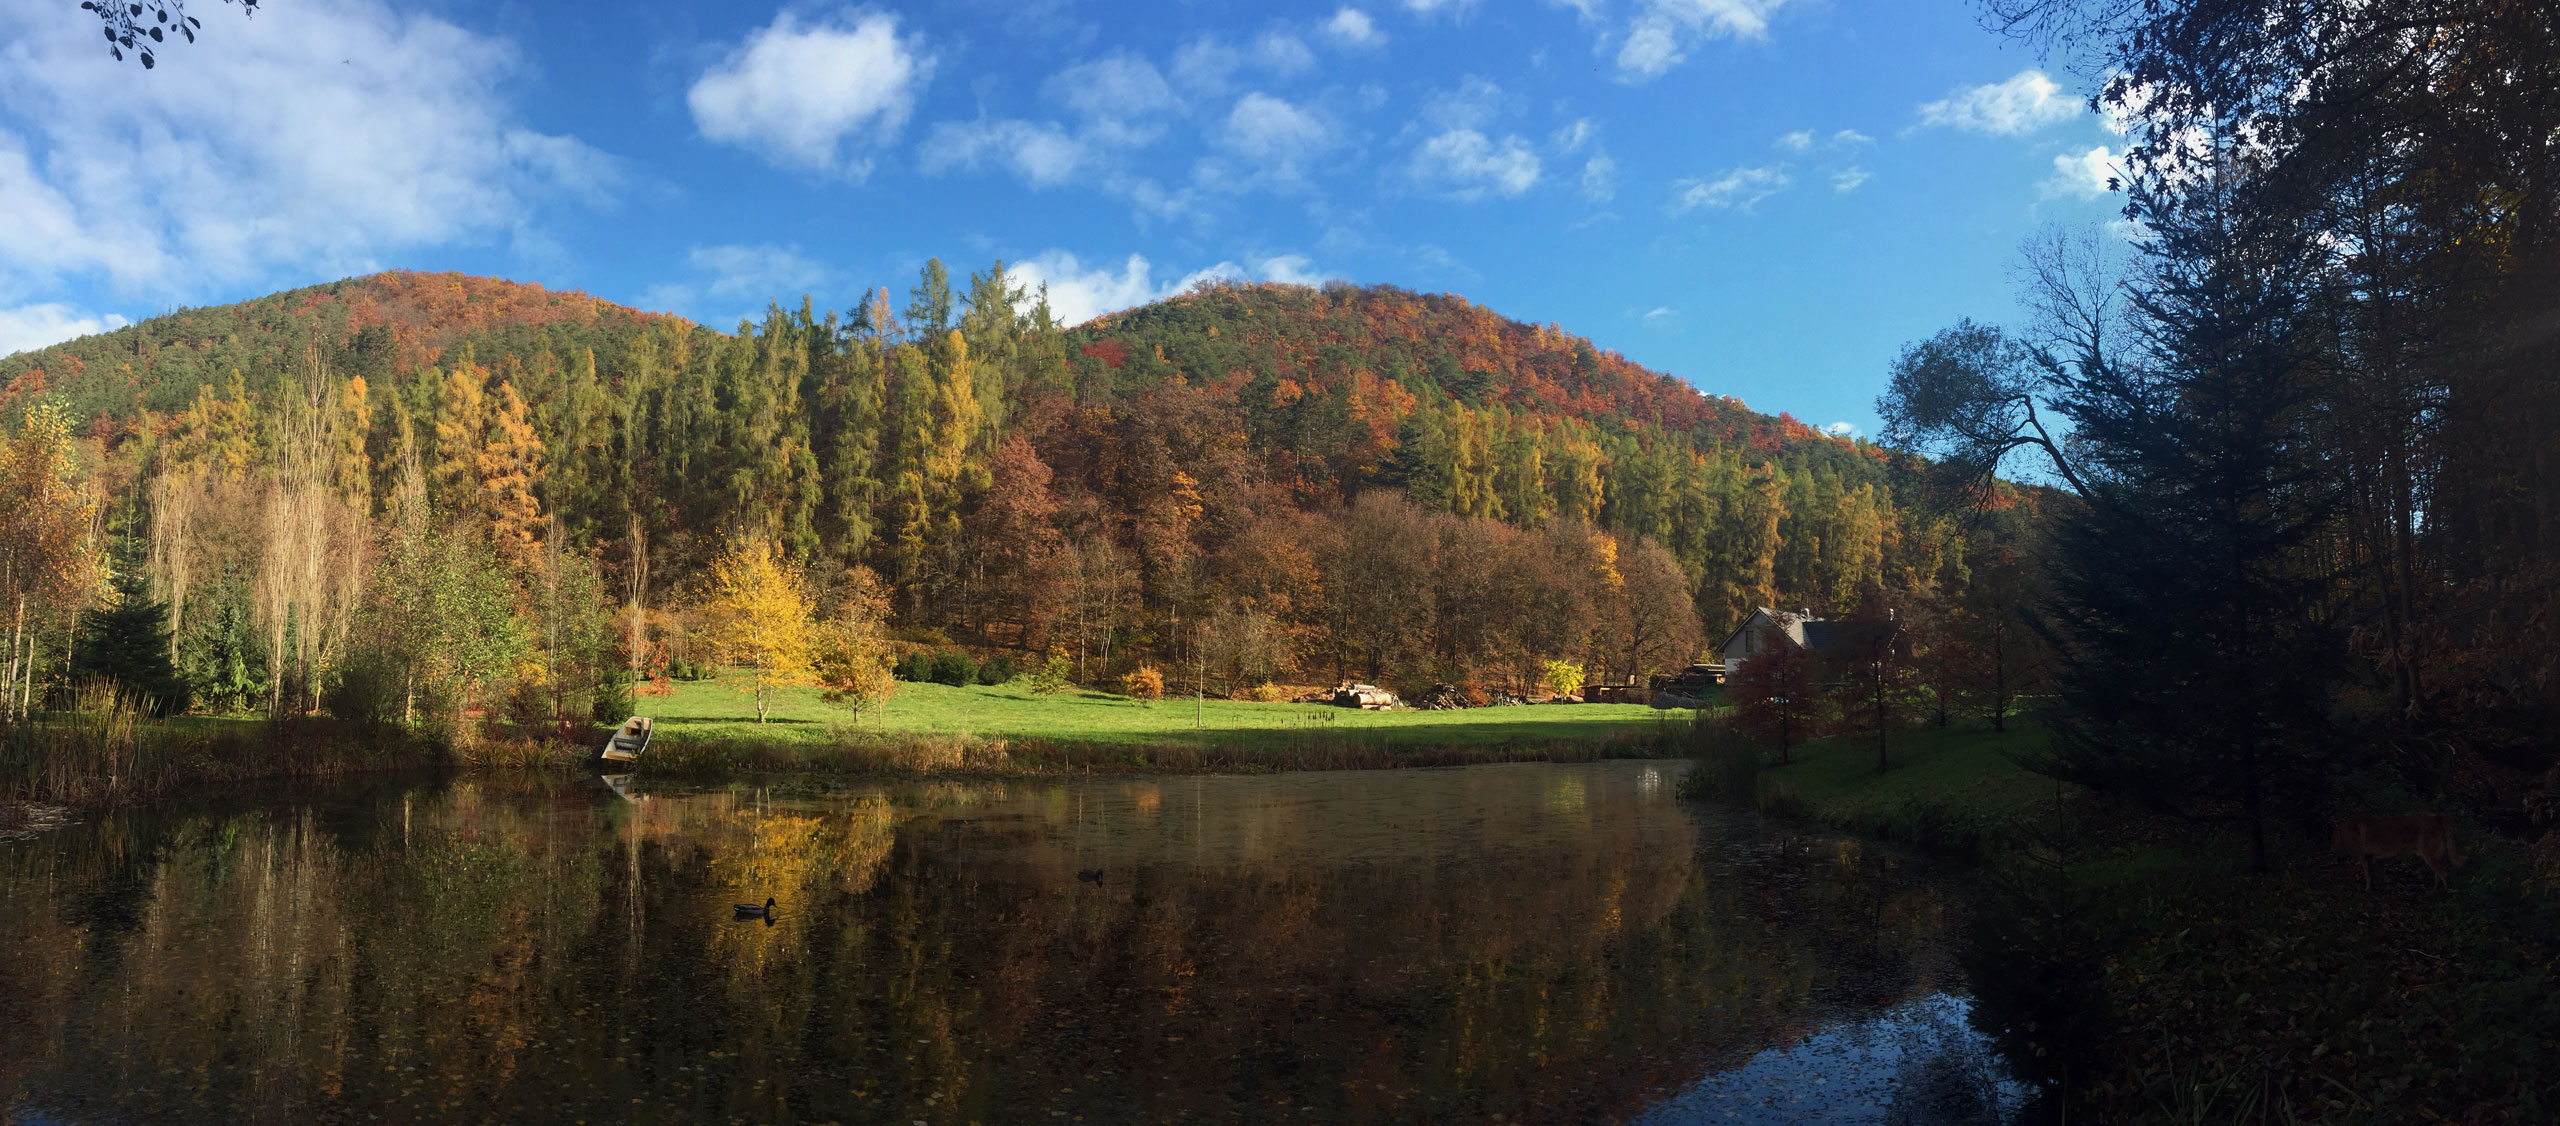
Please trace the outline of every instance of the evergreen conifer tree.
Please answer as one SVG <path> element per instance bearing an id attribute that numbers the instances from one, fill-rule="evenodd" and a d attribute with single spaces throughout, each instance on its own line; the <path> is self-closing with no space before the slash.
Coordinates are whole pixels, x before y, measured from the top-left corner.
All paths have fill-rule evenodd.
<path id="1" fill-rule="evenodd" d="M 135 696 L 154 716 L 184 712 L 191 704 L 191 689 L 170 661 L 170 630 L 167 604 L 152 597 L 139 560 L 119 560 L 113 586 L 114 600 L 84 611 L 72 659 L 73 681 L 108 679 Z"/>

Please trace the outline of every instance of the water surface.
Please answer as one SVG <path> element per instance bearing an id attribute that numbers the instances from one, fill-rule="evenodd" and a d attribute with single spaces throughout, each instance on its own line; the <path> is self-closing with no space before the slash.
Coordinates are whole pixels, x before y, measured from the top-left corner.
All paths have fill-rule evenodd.
<path id="1" fill-rule="evenodd" d="M 259 789 L 94 820 L 0 847 L 0 1121 L 509 1122 L 1392 1122 L 1981 1121 L 2017 1095 L 1969 1028 L 1945 939 L 1953 898 L 1927 866 L 1861 843 L 1680 805 L 1671 793 L 1682 764 L 1612 762 L 1264 776 L 921 784 L 840 791 L 615 789 L 592 777 L 435 779 Z M 735 921 L 730 904 L 773 896 L 771 921 Z"/>

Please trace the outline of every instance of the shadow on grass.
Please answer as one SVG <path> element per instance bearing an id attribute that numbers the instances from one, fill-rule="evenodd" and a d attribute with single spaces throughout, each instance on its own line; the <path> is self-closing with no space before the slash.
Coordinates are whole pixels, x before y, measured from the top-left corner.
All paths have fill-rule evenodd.
<path id="1" fill-rule="evenodd" d="M 657 716 L 653 721 L 657 729 L 694 725 L 731 724 L 769 727 L 787 725 L 822 726 L 824 721 L 812 719 L 776 715 L 760 724 L 752 713 L 741 715 L 694 715 L 675 717 Z"/>

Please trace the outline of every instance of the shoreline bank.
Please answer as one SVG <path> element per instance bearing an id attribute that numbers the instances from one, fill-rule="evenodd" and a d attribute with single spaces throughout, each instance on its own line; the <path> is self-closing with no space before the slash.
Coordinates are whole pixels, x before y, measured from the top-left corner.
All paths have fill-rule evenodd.
<path id="1" fill-rule="evenodd" d="M 2329 853 L 2325 833 L 2287 833 L 2272 847 L 2274 872 L 2246 872 L 2238 833 L 2120 806 L 2030 772 L 2018 761 L 2040 749 L 2044 733 L 2028 724 L 2001 735 L 1979 728 L 1921 729 L 1896 736 L 1892 769 L 1878 773 L 1872 737 L 1817 740 L 1791 749 L 1788 763 L 1750 761 L 1730 745 L 1707 748 L 1683 784 L 1683 798 L 1743 806 L 1962 860 L 1974 883 L 1967 956 L 1981 1001 L 1976 1018 L 2016 1059 L 2029 1062 L 2065 1114 L 2107 1121 L 2544 1121 L 2559 1113 L 2560 1065 L 2547 1050 L 2560 1036 L 2560 899 L 2537 893 L 2522 843 L 2465 824 L 2458 834 L 2469 865 L 2444 892 L 2414 859 L 2379 862 L 2368 893 L 2351 859 Z"/>

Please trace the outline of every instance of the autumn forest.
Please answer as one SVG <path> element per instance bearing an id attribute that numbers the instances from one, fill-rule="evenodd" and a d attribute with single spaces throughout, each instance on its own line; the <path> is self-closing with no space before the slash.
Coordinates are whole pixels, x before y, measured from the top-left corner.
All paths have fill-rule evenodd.
<path id="1" fill-rule="evenodd" d="M 611 683 L 717 660 L 702 633 L 714 558 L 747 545 L 800 576 L 817 619 L 863 619 L 882 663 L 902 641 L 1072 660 L 1077 678 L 1102 683 L 1142 664 L 1219 693 L 1339 678 L 1524 690 L 1559 658 L 1615 679 L 1679 668 L 1761 605 L 1846 615 L 1876 601 L 1960 601 L 1973 566 L 2021 533 L 1915 457 L 1823 435 L 1645 370 L 1552 327 L 1519 324 L 1458 299 L 1380 288 L 1219 285 L 1068 329 L 998 263 L 959 280 L 933 262 L 898 304 L 884 287 L 850 314 L 781 307 L 728 333 L 537 287 L 451 275 L 384 274 L 161 319 L 10 360 L 11 403 L 41 419 L 22 456 L 63 460 L 62 519 L 89 513 L 97 558 L 74 580 L 28 591 L 20 681 L 65 683 L 78 661 L 77 616 L 117 582 L 167 604 L 174 663 L 199 709 L 305 710 L 397 681 L 405 711 L 501 702 L 583 716 Z M 2003 486 L 2001 508 L 2032 499 Z"/>

